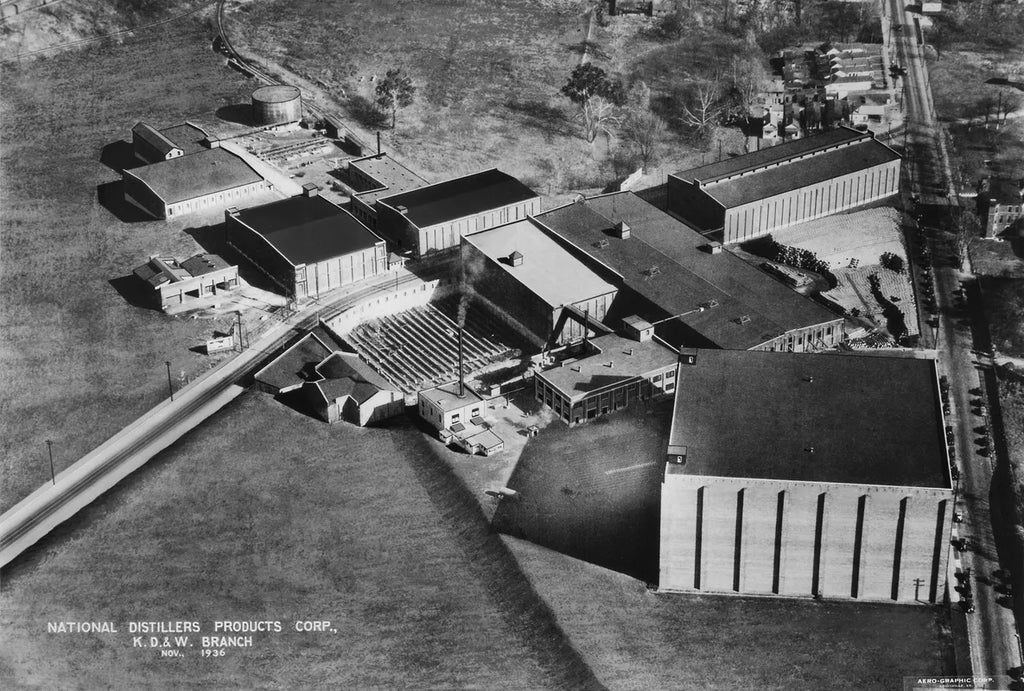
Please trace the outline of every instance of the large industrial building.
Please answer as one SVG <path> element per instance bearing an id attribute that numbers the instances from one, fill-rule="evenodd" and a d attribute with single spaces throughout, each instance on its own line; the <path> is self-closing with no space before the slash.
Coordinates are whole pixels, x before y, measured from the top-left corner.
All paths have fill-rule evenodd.
<path id="1" fill-rule="evenodd" d="M 481 172 L 448 180 L 376 200 L 377 230 L 398 251 L 411 251 L 417 258 L 433 252 L 459 247 L 460 238 L 541 212 L 541 201 L 539 195 L 515 178 L 496 169 Z"/>
<path id="2" fill-rule="evenodd" d="M 770 233 L 774 230 L 839 212 L 894 195 L 898 192 L 901 158 L 895 151 L 875 139 L 872 133 L 841 127 L 825 133 L 791 141 L 744 155 L 670 175 L 668 179 L 668 209 L 702 231 L 720 231 L 724 243 L 741 242 Z"/>
<path id="3" fill-rule="evenodd" d="M 799 294 L 692 229 L 628 191 L 589 198 L 542 213 L 534 219 L 569 252 L 620 289 L 605 321 L 617 330 L 621 318 L 636 315 L 654 326 L 656 334 L 673 347 L 681 346 L 794 351 L 799 352 L 832 348 L 843 340 L 843 319 L 822 305 Z"/>
<path id="4" fill-rule="evenodd" d="M 660 590 L 711 592 L 935 603 L 944 596 L 954 496 L 947 455 L 938 380 L 934 360 L 849 355 L 698 350 L 683 357 L 678 369 L 675 404 L 661 495 Z"/>
<path id="5" fill-rule="evenodd" d="M 650 337 L 650 329 L 641 329 L 646 336 L 636 341 L 614 334 L 606 334 L 570 347 L 557 366 L 535 372 L 534 387 L 536 400 L 552 408 L 562 421 L 571 426 L 620 410 L 634 403 L 672 394 L 675 390 L 678 353 Z"/>
<path id="6" fill-rule="evenodd" d="M 532 219 L 523 219 L 462 238 L 462 261 L 466 287 L 492 311 L 523 330 L 538 346 L 553 346 L 581 339 L 604 319 L 618 291 L 614 286 L 561 246 Z M 586 330 L 583 325 L 589 319 L 591 323 Z"/>
<path id="7" fill-rule="evenodd" d="M 269 183 L 240 157 L 222 148 L 212 148 L 188 155 L 175 156 L 149 165 L 123 171 L 123 184 L 126 201 L 155 217 L 169 220 L 200 211 L 215 210 L 245 203 L 255 196 L 269 189 Z"/>
<path id="8" fill-rule="evenodd" d="M 297 300 L 317 297 L 323 293 L 384 273 L 388 268 L 385 242 L 346 211 L 309 189 L 307 194 L 244 210 L 228 209 L 225 214 L 227 242 L 247 258 L 284 290 L 287 295 Z"/>

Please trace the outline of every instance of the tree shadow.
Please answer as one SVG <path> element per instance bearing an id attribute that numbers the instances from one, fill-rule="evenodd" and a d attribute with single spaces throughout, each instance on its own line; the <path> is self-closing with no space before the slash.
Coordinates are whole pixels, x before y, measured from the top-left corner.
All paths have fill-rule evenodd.
<path id="1" fill-rule="evenodd" d="M 275 283 L 249 260 L 227 242 L 226 235 L 227 223 L 222 223 L 209 226 L 185 228 L 184 232 L 192 237 L 206 252 L 218 255 L 230 265 L 237 265 L 239 269 L 239 276 L 247 283 L 257 288 L 278 294 L 284 294 L 282 287 Z"/>
<path id="2" fill-rule="evenodd" d="M 386 115 L 377 108 L 375 104 L 365 97 L 354 93 L 347 101 L 346 107 L 350 115 L 364 126 L 372 128 L 383 128 L 389 124 Z"/>
<path id="3" fill-rule="evenodd" d="M 246 126 L 253 126 L 251 106 L 247 104 L 232 104 L 220 107 L 216 111 L 216 116 L 220 119 L 229 122 Z"/>
<path id="4" fill-rule="evenodd" d="M 143 281 L 133 274 L 130 274 L 109 280 L 108 282 L 127 303 L 135 307 L 146 309 L 159 312 L 161 311 L 154 303 L 151 292 Z"/>
<path id="5" fill-rule="evenodd" d="M 518 101 L 520 100 L 511 99 L 506 102 L 506 107 L 513 113 L 522 117 L 523 124 L 535 127 L 548 133 L 567 136 L 574 136 L 578 133 L 567 117 L 563 109 L 538 100 Z"/>
<path id="6" fill-rule="evenodd" d="M 100 162 L 116 172 L 139 167 L 145 164 L 135 157 L 133 147 L 131 143 L 125 140 L 121 140 L 103 146 L 100 157 Z"/>
<path id="7" fill-rule="evenodd" d="M 119 180 L 97 185 L 97 197 L 99 204 L 109 211 L 120 221 L 126 223 L 135 223 L 155 220 L 153 216 L 127 201 L 125 198 L 123 181 Z"/>

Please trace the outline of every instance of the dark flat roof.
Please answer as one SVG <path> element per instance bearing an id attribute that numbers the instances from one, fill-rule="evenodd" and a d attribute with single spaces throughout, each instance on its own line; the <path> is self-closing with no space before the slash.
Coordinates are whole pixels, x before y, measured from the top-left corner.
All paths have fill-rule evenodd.
<path id="1" fill-rule="evenodd" d="M 239 211 L 235 217 L 247 226 L 261 235 L 294 265 L 314 263 L 353 252 L 370 248 L 383 241 L 347 211 L 320 196 L 299 196 Z"/>
<path id="2" fill-rule="evenodd" d="M 695 475 L 900 486 L 950 488 L 944 428 L 934 362 L 930 360 L 828 353 L 820 354 L 751 351 L 697 350 L 695 365 L 680 364 L 677 382 L 674 416 L 669 445 L 686 447 L 686 463 L 669 471 Z"/>
<path id="3" fill-rule="evenodd" d="M 255 379 L 279 389 L 296 386 L 318 379 L 320 375 L 315 370 L 316 366 L 332 353 L 332 349 L 312 333 L 308 333 L 255 375 Z"/>
<path id="4" fill-rule="evenodd" d="M 132 131 L 133 135 L 138 137 L 152 146 L 164 156 L 175 148 L 176 144 L 170 140 L 167 136 L 146 123 L 140 122 L 133 127 Z"/>
<path id="5" fill-rule="evenodd" d="M 482 172 L 452 179 L 396 195 L 382 197 L 378 200 L 393 208 L 404 206 L 407 210 L 407 216 L 413 224 L 421 228 L 495 209 L 537 197 L 536 193 L 517 179 L 495 168 Z"/>
<path id="6" fill-rule="evenodd" d="M 222 148 L 214 148 L 125 171 L 125 175 L 132 175 L 144 183 L 168 205 L 230 189 L 259 182 L 265 179 L 238 156 Z"/>
<path id="7" fill-rule="evenodd" d="M 223 258 L 218 255 L 209 253 L 202 253 L 189 258 L 181 262 L 181 266 L 193 276 L 199 276 L 231 267 Z"/>
<path id="8" fill-rule="evenodd" d="M 695 180 L 707 182 L 753 170 L 856 140 L 870 138 L 871 134 L 844 127 L 840 127 L 820 134 L 793 140 L 743 155 L 675 173 L 674 177 L 690 182 Z"/>
<path id="9" fill-rule="evenodd" d="M 796 293 L 772 277 L 725 250 L 714 256 L 706 251 L 707 240 L 696 231 L 629 192 L 594 197 L 537 215 L 537 220 L 597 261 L 619 274 L 625 285 L 671 315 L 685 314 L 680 320 L 718 346 L 724 348 L 745 349 L 754 347 L 792 330 L 840 320 L 838 316 L 812 300 Z M 631 237 L 622 241 L 609 232 L 614 223 L 623 219 L 631 228 Z M 701 311 L 701 304 L 710 305 L 713 301 L 718 303 Z M 658 272 L 651 276 L 649 269 L 658 266 Z"/>
<path id="10" fill-rule="evenodd" d="M 841 176 L 899 159 L 899 154 L 875 139 L 871 138 L 835 150 L 819 153 L 804 159 L 789 161 L 784 167 L 761 170 L 728 180 L 706 184 L 702 187 L 703 191 L 727 208 L 734 207 L 794 190 L 832 178 Z"/>
<path id="11" fill-rule="evenodd" d="M 182 150 L 185 155 L 189 155 L 203 151 L 209 148 L 203 142 L 208 139 L 208 133 L 201 128 L 188 122 L 163 129 L 159 132 Z"/>

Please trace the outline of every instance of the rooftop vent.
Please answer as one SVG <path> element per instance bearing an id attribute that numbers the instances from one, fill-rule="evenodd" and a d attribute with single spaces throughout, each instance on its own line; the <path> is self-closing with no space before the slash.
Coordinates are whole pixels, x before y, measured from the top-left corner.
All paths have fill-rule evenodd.
<path id="1" fill-rule="evenodd" d="M 653 278 L 661 273 L 660 269 L 657 265 L 653 265 L 655 266 L 650 267 L 642 272 L 645 278 Z"/>
<path id="2" fill-rule="evenodd" d="M 812 376 L 808 376 L 804 378 L 804 381 L 808 383 L 813 383 L 814 381 L 814 377 Z"/>
<path id="3" fill-rule="evenodd" d="M 595 245 L 594 246 L 600 249 L 601 249 L 605 248 L 609 246 L 609 241 L 606 239 L 602 239 L 593 244 Z"/>
<path id="4" fill-rule="evenodd" d="M 315 183 L 305 183 L 302 187 L 303 196 L 308 197 L 314 197 L 318 195 L 319 189 Z"/>
<path id="5" fill-rule="evenodd" d="M 747 315 L 742 315 L 736 320 L 738 324 L 743 325 L 749 324 L 751 322 L 751 318 Z"/>
<path id="6" fill-rule="evenodd" d="M 524 261 L 524 257 L 522 253 L 518 251 L 513 251 L 509 257 L 510 264 L 514 267 L 521 266 Z"/>
<path id="7" fill-rule="evenodd" d="M 619 220 L 615 225 L 614 230 L 615 235 L 620 239 L 628 239 L 631 234 L 631 230 L 630 226 L 623 221 Z"/>
<path id="8" fill-rule="evenodd" d="M 399 213 L 403 215 L 407 215 L 408 213 L 408 208 L 404 205 L 399 205 L 395 208 Z"/>
<path id="9" fill-rule="evenodd" d="M 699 309 L 702 311 L 716 307 L 720 304 L 715 298 L 710 300 L 699 303 Z"/>

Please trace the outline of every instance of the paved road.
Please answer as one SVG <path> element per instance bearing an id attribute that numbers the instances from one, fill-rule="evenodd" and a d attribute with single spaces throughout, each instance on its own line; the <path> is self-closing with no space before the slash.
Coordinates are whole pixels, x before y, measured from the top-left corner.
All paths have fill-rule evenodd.
<path id="1" fill-rule="evenodd" d="M 964 514 L 964 523 L 954 526 L 956 537 L 966 536 L 972 546 L 965 551 L 952 552 L 960 582 L 949 583 L 955 608 L 964 592 L 952 589 L 968 580 L 975 611 L 965 616 L 974 676 L 991 677 L 1007 689 L 1012 681 L 1007 672 L 1019 664 L 1012 612 L 1002 604 L 1003 596 L 996 588 L 1000 580 L 992 575 L 1000 568 L 993 530 L 991 498 L 993 470 L 991 457 L 980 454 L 977 439 L 986 437 L 985 409 L 975 404 L 983 398 L 983 388 L 965 301 L 960 296 L 962 282 L 967 288 L 968 300 L 975 291 L 971 274 L 959 271 L 950 260 L 951 248 L 936 241 L 941 234 L 936 228 L 957 198 L 945 139 L 935 117 L 927 66 L 914 29 L 914 16 L 897 0 L 888 0 L 886 7 L 894 23 L 902 23 L 903 30 L 892 34 L 899 63 L 907 69 L 906 81 L 907 135 L 906 159 L 911 168 L 912 188 L 928 212 L 925 223 L 934 265 L 935 293 L 941 316 L 936 343 L 940 370 L 949 379 L 950 422 L 954 428 L 957 465 L 960 471 L 957 510 Z"/>
<path id="2" fill-rule="evenodd" d="M 299 334 L 315 325 L 318 319 L 327 319 L 368 298 L 421 282 L 426 278 L 450 272 L 450 263 L 427 263 L 420 276 L 393 273 L 362 286 L 351 288 L 312 302 L 303 309 L 270 329 L 241 354 L 223 363 L 203 377 L 176 393 L 173 400 L 165 400 L 58 475 L 55 482 L 43 485 L 0 517 L 0 566 L 6 565 L 26 549 L 101 495 L 242 392 L 238 384 L 264 362 Z"/>

